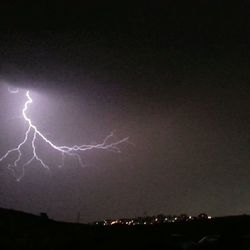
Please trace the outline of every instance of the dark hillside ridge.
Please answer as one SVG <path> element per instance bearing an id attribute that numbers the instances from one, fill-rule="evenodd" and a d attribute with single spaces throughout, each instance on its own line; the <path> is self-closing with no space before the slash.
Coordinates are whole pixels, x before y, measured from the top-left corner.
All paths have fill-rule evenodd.
<path id="1" fill-rule="evenodd" d="M 125 225 L 103 226 L 58 222 L 48 219 L 44 216 L 39 216 L 12 210 L 4 209 L 0 209 L 0 249 L 39 249 L 107 249 L 204 249 L 226 249 L 229 247 L 235 247 L 235 249 L 250 249 L 250 216 L 246 215 L 236 216 L 222 217 L 204 221 L 195 221 L 165 224 L 153 225 L 123 226 Z M 212 238 L 213 244 L 216 244 L 211 248 L 203 248 L 203 244 L 198 242 L 203 238 L 208 236 Z"/>

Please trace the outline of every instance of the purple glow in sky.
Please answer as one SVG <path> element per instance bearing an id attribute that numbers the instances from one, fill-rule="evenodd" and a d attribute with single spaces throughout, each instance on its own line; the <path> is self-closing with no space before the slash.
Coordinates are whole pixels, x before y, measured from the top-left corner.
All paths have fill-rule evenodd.
<path id="1" fill-rule="evenodd" d="M 9 94 L 8 86 L 0 86 L 0 157 L 11 149 L 16 148 L 25 138 L 25 132 L 30 128 L 27 141 L 21 147 L 22 156 L 16 167 L 16 178 L 22 177 L 22 166 L 33 158 L 32 138 L 36 148 L 37 157 L 51 168 L 48 172 L 35 157 L 31 164 L 25 167 L 26 176 L 18 183 L 7 167 L 9 162 L 13 165 L 18 157 L 18 150 L 10 153 L 0 164 L 0 206 L 38 214 L 43 211 L 55 220 L 75 221 L 76 215 L 81 211 L 81 222 L 85 222 L 108 218 L 123 218 L 159 214 L 186 214 L 194 215 L 204 212 L 213 216 L 250 213 L 249 189 L 250 161 L 249 147 L 250 139 L 250 72 L 249 39 L 247 35 L 250 29 L 248 1 L 233 3 L 217 1 L 203 1 L 193 4 L 188 1 L 164 1 L 165 7 L 158 2 L 141 4 L 134 8 L 123 6 L 108 6 L 106 2 L 100 7 L 91 7 L 84 1 L 78 4 L 58 2 L 40 5 L 35 1 L 32 5 L 24 5 L 21 0 L 15 10 L 13 1 L 7 5 L 1 4 L 0 80 L 10 85 L 10 92 L 16 92 L 19 87 L 19 93 Z M 82 143 L 96 147 L 104 142 L 109 145 L 128 136 L 136 146 L 135 148 L 126 142 L 118 145 L 122 154 L 97 149 L 84 151 L 86 145 L 82 147 Z M 66 156 L 72 153 L 82 155 L 86 167 L 82 168 L 75 156 Z M 113 129 L 117 130 L 113 138 L 108 137 L 110 141 L 102 141 Z M 64 168 L 58 168 L 62 155 L 66 155 Z M 116 145 L 108 149 L 117 151 Z M 27 110 L 22 114 L 26 102 Z"/>
<path id="2" fill-rule="evenodd" d="M 18 146 L 9 150 L 0 158 L 0 162 L 1 162 L 8 158 L 12 154 L 18 154 L 14 161 L 8 164 L 9 169 L 13 170 L 14 175 L 18 182 L 20 180 L 24 177 L 25 171 L 25 167 L 35 160 L 39 162 L 43 167 L 49 170 L 49 166 L 45 162 L 38 154 L 36 144 L 38 143 L 39 139 L 45 143 L 50 147 L 61 153 L 62 159 L 62 166 L 64 166 L 64 162 L 65 156 L 71 156 L 76 157 L 80 165 L 85 166 L 78 152 L 96 149 L 108 150 L 113 152 L 120 153 L 119 145 L 126 142 L 128 143 L 128 137 L 116 141 L 112 141 L 113 137 L 113 132 L 106 136 L 104 140 L 100 143 L 96 144 L 88 144 L 68 146 L 65 145 L 61 146 L 56 145 L 41 132 L 39 130 L 36 125 L 34 125 L 31 118 L 27 115 L 28 107 L 32 104 L 33 100 L 31 96 L 30 91 L 26 91 L 25 95 L 26 97 L 26 101 L 24 104 L 22 111 L 22 116 L 25 122 L 28 126 L 23 140 Z M 22 149 L 25 144 L 30 144 L 32 148 L 31 158 L 23 164 L 20 163 L 22 156 Z M 7 88 L 11 94 L 16 94 L 20 92 L 18 88 L 13 89 L 9 87 Z M 21 174 L 17 174 L 16 169 L 21 164 Z"/>

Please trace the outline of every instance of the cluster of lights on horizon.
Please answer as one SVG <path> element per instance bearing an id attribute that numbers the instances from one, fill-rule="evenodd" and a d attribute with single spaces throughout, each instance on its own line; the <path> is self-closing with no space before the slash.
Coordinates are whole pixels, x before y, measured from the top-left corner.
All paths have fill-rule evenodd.
<path id="1" fill-rule="evenodd" d="M 18 181 L 22 179 L 24 175 L 25 171 L 25 167 L 35 160 L 39 162 L 44 168 L 49 169 L 49 167 L 39 155 L 38 155 L 36 147 L 36 143 L 39 138 L 44 142 L 54 149 L 60 152 L 62 156 L 62 165 L 64 165 L 64 160 L 65 156 L 72 156 L 77 158 L 81 166 L 84 165 L 80 156 L 78 153 L 84 151 L 95 149 L 99 149 L 112 151 L 118 153 L 120 153 L 119 145 L 126 142 L 129 142 L 127 137 L 117 141 L 112 141 L 113 133 L 110 133 L 101 143 L 97 144 L 88 144 L 69 146 L 64 145 L 59 147 L 46 137 L 32 122 L 31 118 L 28 117 L 27 113 L 28 107 L 33 101 L 30 94 L 29 90 L 27 90 L 25 95 L 27 99 L 23 107 L 22 112 L 22 117 L 28 125 L 23 141 L 16 147 L 9 150 L 0 158 L 0 163 L 13 153 L 17 153 L 17 156 L 13 162 L 8 164 L 8 168 L 12 169 L 15 177 Z M 32 148 L 32 157 L 27 161 L 21 165 L 21 174 L 17 175 L 15 170 L 19 166 L 22 156 L 22 147 L 29 142 Z M 14 89 L 8 88 L 8 91 L 13 94 L 17 94 L 19 91 L 19 89 Z M 31 137 L 31 140 L 28 138 Z"/>
<path id="2" fill-rule="evenodd" d="M 113 220 L 112 219 L 100 221 L 93 222 L 93 224 L 98 225 L 106 226 L 121 225 L 131 226 L 144 225 L 156 225 L 170 223 L 188 222 L 189 221 L 200 220 L 204 221 L 205 220 L 211 220 L 212 218 L 213 217 L 203 213 L 196 216 L 189 216 L 185 214 L 183 214 L 178 216 L 174 215 L 170 215 L 166 216 L 164 215 L 150 216 L 134 218 L 121 219 L 117 219 Z"/>

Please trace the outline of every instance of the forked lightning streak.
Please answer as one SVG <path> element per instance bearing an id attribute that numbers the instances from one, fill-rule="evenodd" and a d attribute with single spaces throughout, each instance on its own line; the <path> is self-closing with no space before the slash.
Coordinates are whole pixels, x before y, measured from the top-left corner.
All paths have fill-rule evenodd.
<path id="1" fill-rule="evenodd" d="M 9 150 L 0 158 L 0 163 L 11 155 L 11 154 L 16 153 L 17 157 L 8 165 L 10 169 L 12 169 L 15 177 L 19 181 L 24 175 L 25 171 L 25 167 L 30 164 L 34 161 L 38 161 L 44 168 L 49 169 L 49 167 L 39 155 L 37 151 L 36 144 L 39 138 L 44 142 L 54 149 L 61 153 L 62 157 L 62 165 L 64 164 L 64 160 L 65 156 L 71 156 L 76 157 L 81 165 L 83 166 L 82 160 L 78 152 L 96 149 L 108 150 L 119 153 L 120 152 L 119 145 L 126 142 L 129 142 L 127 137 L 117 141 L 112 141 L 113 133 L 110 133 L 101 143 L 97 144 L 87 144 L 70 146 L 62 145 L 64 146 L 59 146 L 55 144 L 50 140 L 41 132 L 39 130 L 32 122 L 31 118 L 28 117 L 27 112 L 29 106 L 33 101 L 29 91 L 26 91 L 26 96 L 27 100 L 24 105 L 22 112 L 22 116 L 28 125 L 28 127 L 24 135 L 23 141 L 17 145 L 18 146 Z M 28 144 L 32 147 L 32 155 L 30 159 L 24 163 L 20 164 L 22 157 L 22 147 Z M 21 174 L 17 174 L 16 169 L 20 166 L 21 168 Z M 15 90 L 10 93 L 17 93 Z M 31 140 L 28 138 L 31 137 Z"/>

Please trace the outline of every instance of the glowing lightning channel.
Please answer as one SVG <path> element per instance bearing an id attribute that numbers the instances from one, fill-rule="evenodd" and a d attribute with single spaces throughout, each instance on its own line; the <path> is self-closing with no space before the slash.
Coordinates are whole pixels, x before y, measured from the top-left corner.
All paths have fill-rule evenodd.
<path id="1" fill-rule="evenodd" d="M 102 143 L 98 144 L 94 144 L 67 146 L 58 146 L 56 145 L 42 134 L 27 115 L 26 113 L 28 109 L 28 107 L 33 101 L 30 95 L 29 90 L 26 93 L 27 100 L 24 105 L 22 112 L 22 116 L 28 125 L 23 141 L 15 148 L 9 150 L 0 158 L 0 162 L 7 158 L 11 153 L 17 153 L 17 157 L 12 164 L 9 164 L 9 168 L 13 170 L 14 175 L 18 181 L 22 179 L 24 175 L 25 171 L 25 167 L 35 160 L 39 162 L 43 167 L 49 170 L 49 166 L 39 157 L 36 148 L 36 142 L 39 136 L 45 143 L 50 145 L 54 149 L 60 152 L 62 156 L 62 166 L 64 162 L 65 155 L 72 156 L 76 157 L 81 165 L 83 166 L 82 160 L 78 152 L 96 149 L 108 150 L 119 153 L 120 152 L 119 145 L 125 142 L 129 142 L 127 137 L 120 140 L 114 142 L 110 142 L 113 136 L 113 133 L 111 133 L 104 139 Z M 21 160 L 22 156 L 21 147 L 30 142 L 28 140 L 31 135 L 32 157 L 26 162 L 22 166 L 22 172 L 19 177 L 16 173 L 16 168 Z"/>
<path id="2" fill-rule="evenodd" d="M 19 90 L 18 88 L 13 89 L 9 87 L 8 86 L 8 91 L 12 94 L 16 94 L 20 91 Z"/>

